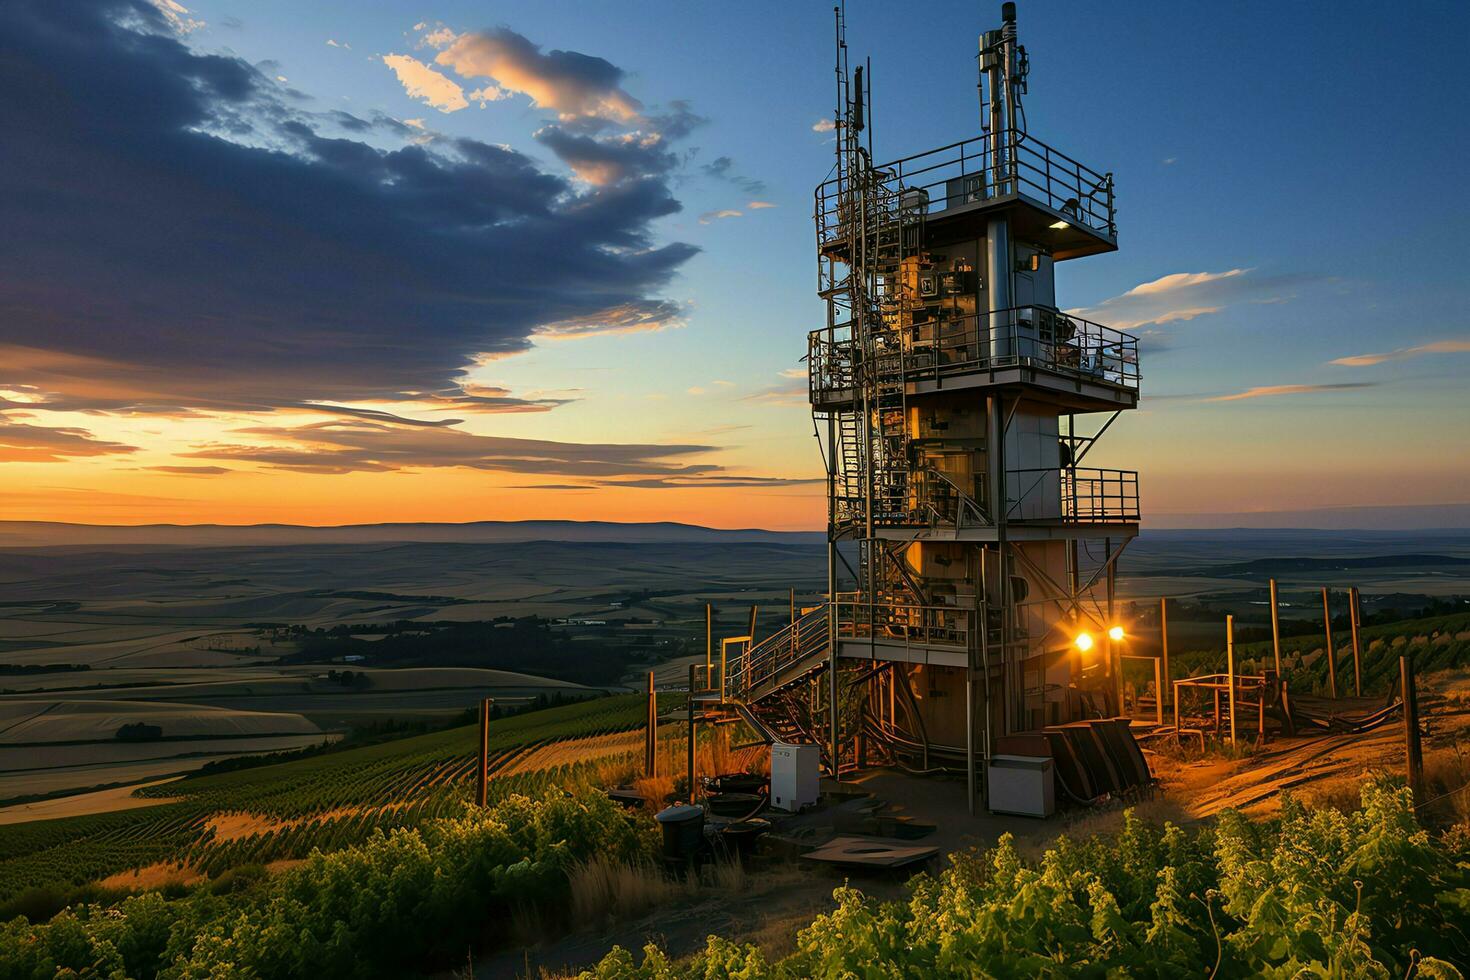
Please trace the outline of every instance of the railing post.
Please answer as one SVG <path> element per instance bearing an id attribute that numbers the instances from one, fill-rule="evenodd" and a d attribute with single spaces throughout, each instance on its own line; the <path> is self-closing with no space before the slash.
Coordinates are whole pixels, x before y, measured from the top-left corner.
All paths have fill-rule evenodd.
<path id="1" fill-rule="evenodd" d="M 1350 609 L 1350 616 L 1354 669 L 1354 697 L 1361 697 L 1361 648 L 1360 637 L 1361 619 L 1358 587 L 1354 586 L 1349 589 Z"/>
<path id="2" fill-rule="evenodd" d="M 647 704 L 645 746 L 645 773 L 647 777 L 652 778 L 656 776 L 657 764 L 657 696 L 655 686 L 655 671 L 649 670 L 647 677 Z"/>
<path id="3" fill-rule="evenodd" d="M 1233 615 L 1227 615 L 1226 620 L 1227 644 L 1227 669 L 1229 721 L 1229 735 L 1231 747 L 1235 747 L 1237 743 L 1236 712 L 1236 685 L 1235 662 L 1233 639 Z"/>
<path id="4" fill-rule="evenodd" d="M 1278 684 L 1283 677 L 1282 672 L 1278 596 L 1278 588 L 1276 578 L 1269 578 L 1269 595 L 1274 663 Z"/>
<path id="5" fill-rule="evenodd" d="M 490 731 L 490 716 L 493 699 L 485 698 L 481 701 L 479 715 L 479 743 L 477 765 L 477 790 L 476 797 L 478 806 L 483 809 L 487 806 L 488 796 L 488 766 Z"/>
<path id="6" fill-rule="evenodd" d="M 1161 671 L 1164 687 L 1171 687 L 1170 674 L 1168 662 L 1167 597 L 1160 597 L 1160 604 Z M 1162 686 L 1158 694 L 1162 701 L 1165 696 Z M 1177 704 L 1176 706 L 1176 726 L 1177 724 Z"/>
<path id="7" fill-rule="evenodd" d="M 1416 807 L 1424 798 L 1422 753 L 1418 720 L 1417 694 L 1412 659 L 1407 655 L 1401 655 L 1399 660 L 1400 666 L 1401 692 L 1406 745 L 1407 779 Z"/>
<path id="8" fill-rule="evenodd" d="M 689 694 L 687 702 L 688 720 L 687 768 L 688 780 L 688 795 L 690 804 L 694 804 L 696 800 L 696 734 L 695 697 L 697 664 L 691 664 L 689 668 Z"/>
<path id="9" fill-rule="evenodd" d="M 1329 592 L 1328 587 L 1321 587 L 1324 615 L 1324 622 L 1329 692 L 1330 698 L 1337 699 L 1337 690 L 1335 660 L 1335 652 L 1330 615 Z"/>

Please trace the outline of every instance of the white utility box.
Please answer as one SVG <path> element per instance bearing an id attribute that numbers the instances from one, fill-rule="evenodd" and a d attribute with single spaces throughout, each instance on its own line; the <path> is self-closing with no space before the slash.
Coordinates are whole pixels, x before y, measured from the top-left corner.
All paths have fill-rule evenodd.
<path id="1" fill-rule="evenodd" d="M 992 813 L 1044 817 L 1052 816 L 1055 806 L 1054 791 L 1053 759 L 1045 757 L 997 755 L 992 757 L 987 768 L 988 782 L 988 808 Z"/>
<path id="2" fill-rule="evenodd" d="M 774 809 L 797 813 L 805 806 L 816 803 L 820 794 L 820 751 L 817 745 L 793 744 L 777 742 L 771 745 L 771 778 L 770 783 L 771 805 Z"/>

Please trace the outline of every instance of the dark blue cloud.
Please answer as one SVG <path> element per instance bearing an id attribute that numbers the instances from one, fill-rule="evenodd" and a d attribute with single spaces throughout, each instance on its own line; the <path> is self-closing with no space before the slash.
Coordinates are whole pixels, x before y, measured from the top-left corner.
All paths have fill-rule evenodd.
<path id="1" fill-rule="evenodd" d="M 477 355 L 519 352 L 539 325 L 617 316 L 629 308 L 675 316 L 678 308 L 656 296 L 695 248 L 655 241 L 649 223 L 678 209 L 661 159 L 631 159 L 618 182 L 582 191 L 514 150 L 473 140 L 440 138 L 387 151 L 355 136 L 404 134 L 393 120 L 307 111 L 288 91 L 238 58 L 197 53 L 178 41 L 144 0 L 0 3 L 0 347 L 0 385 L 26 385 L 95 407 L 147 404 L 191 408 L 294 405 L 306 401 L 458 396 L 461 371 Z"/>

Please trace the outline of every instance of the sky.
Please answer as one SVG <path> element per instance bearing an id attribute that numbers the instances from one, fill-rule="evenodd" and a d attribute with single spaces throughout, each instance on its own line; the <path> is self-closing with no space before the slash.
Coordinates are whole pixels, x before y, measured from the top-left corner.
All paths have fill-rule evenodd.
<path id="1" fill-rule="evenodd" d="M 345 523 L 541 519 L 682 521 L 720 527 L 819 528 L 825 520 L 820 458 L 804 393 L 805 333 L 822 324 L 811 223 L 812 191 L 832 166 L 833 12 L 826 4 L 279 2 L 272 0 L 4 0 L 0 6 L 0 513 L 8 519 L 114 523 Z M 1146 524 L 1190 523 L 1194 515 L 1470 504 L 1470 291 L 1466 239 L 1470 8 L 1463 4 L 1100 4 L 1020 3 L 1020 35 L 1031 56 L 1030 133 L 1117 179 L 1119 251 L 1058 265 L 1058 304 L 1141 337 L 1143 400 L 1098 442 L 1093 464 L 1138 470 Z M 890 4 L 853 0 L 847 11 L 850 50 L 872 58 L 874 152 L 886 160 L 976 135 L 975 35 L 998 22 L 998 6 L 938 2 L 909 17 Z"/>

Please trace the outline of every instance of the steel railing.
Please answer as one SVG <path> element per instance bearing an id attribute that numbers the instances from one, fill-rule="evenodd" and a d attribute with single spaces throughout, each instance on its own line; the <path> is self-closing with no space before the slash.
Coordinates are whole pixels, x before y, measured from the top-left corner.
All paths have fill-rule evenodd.
<path id="1" fill-rule="evenodd" d="M 1028 521 L 1078 523 L 1132 523 L 1140 519 L 1137 471 L 1083 467 L 1037 468 L 1008 470 L 1008 520 L 1012 522 Z"/>
<path id="2" fill-rule="evenodd" d="M 905 382 L 936 381 L 973 372 L 1024 366 L 1137 391 L 1141 382 L 1137 337 L 1065 312 L 1034 306 L 1023 306 L 1003 310 L 905 323 L 889 329 L 895 343 L 906 349 L 901 368 Z M 813 402 L 840 392 L 856 392 L 856 357 L 853 342 L 824 327 L 808 334 L 809 388 Z M 902 319 L 912 319 L 914 312 L 903 312 Z"/>
<path id="3" fill-rule="evenodd" d="M 767 692 L 761 689 L 777 683 L 783 673 L 795 665 L 826 656 L 828 648 L 828 629 L 827 608 L 824 604 L 801 615 L 795 624 L 790 624 L 751 647 L 737 663 L 728 666 L 730 687 L 743 698 L 754 692 L 758 695 Z"/>
<path id="4" fill-rule="evenodd" d="M 906 595 L 877 595 L 871 603 L 865 593 L 847 592 L 837 594 L 836 609 L 838 637 L 844 639 L 872 639 L 890 641 L 896 640 L 919 646 L 966 649 L 975 627 L 975 611 L 970 608 L 948 605 L 927 605 L 914 602 Z"/>
<path id="5" fill-rule="evenodd" d="M 1113 175 L 1096 171 L 1038 139 L 1013 129 L 978 136 L 897 160 L 877 168 L 877 183 L 906 209 L 936 216 L 955 208 L 1013 194 L 1025 195 L 1061 214 L 1073 224 L 1116 238 Z M 824 248 L 843 241 L 854 196 L 852 189 L 844 191 L 835 177 L 816 188 L 816 219 L 819 244 Z M 1004 149 L 1005 163 L 996 168 L 997 150 Z"/>

